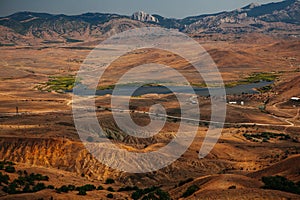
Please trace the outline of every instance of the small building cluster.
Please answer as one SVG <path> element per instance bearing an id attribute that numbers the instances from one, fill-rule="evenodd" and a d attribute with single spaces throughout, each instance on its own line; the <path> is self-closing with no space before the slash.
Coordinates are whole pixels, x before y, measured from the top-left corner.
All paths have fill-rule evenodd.
<path id="1" fill-rule="evenodd" d="M 190 98 L 190 102 L 193 104 L 198 104 L 197 96 L 193 96 Z"/>
<path id="2" fill-rule="evenodd" d="M 300 98 L 298 97 L 293 97 L 289 100 L 295 101 L 299 101 L 300 103 Z"/>
<path id="3" fill-rule="evenodd" d="M 290 103 L 292 103 L 294 108 L 298 107 L 299 105 L 300 107 L 300 98 L 298 97 L 291 97 L 290 99 Z"/>
<path id="4" fill-rule="evenodd" d="M 239 105 L 244 106 L 245 105 L 244 101 L 229 101 L 228 104 L 233 105 Z"/>

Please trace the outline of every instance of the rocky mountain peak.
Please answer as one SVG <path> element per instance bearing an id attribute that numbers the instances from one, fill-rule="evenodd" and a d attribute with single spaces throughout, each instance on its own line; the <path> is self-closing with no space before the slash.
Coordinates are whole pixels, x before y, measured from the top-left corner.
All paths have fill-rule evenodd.
<path id="1" fill-rule="evenodd" d="M 242 8 L 243 10 L 247 10 L 255 8 L 261 6 L 261 4 L 257 3 L 252 3 Z"/>
<path id="2" fill-rule="evenodd" d="M 159 20 L 155 17 L 142 11 L 137 11 L 139 12 L 135 12 L 132 16 L 132 19 L 135 20 L 141 21 L 144 22 L 150 22 L 159 23 Z"/>

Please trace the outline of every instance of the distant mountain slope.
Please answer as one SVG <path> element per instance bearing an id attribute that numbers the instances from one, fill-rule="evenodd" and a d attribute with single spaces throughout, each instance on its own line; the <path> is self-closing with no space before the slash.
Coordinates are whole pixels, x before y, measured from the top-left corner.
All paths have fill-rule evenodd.
<path id="1" fill-rule="evenodd" d="M 18 41 L 24 41 L 24 39 L 33 40 L 41 42 L 68 42 L 73 43 L 85 41 L 94 40 L 98 38 L 105 37 L 124 31 L 135 28 L 145 27 L 147 25 L 136 20 L 132 20 L 128 17 L 114 14 L 87 13 L 80 15 L 73 16 L 59 15 L 54 15 L 43 13 L 22 12 L 16 13 L 7 17 L 0 18 L 0 26 L 2 26 L 1 30 L 9 34 L 4 33 L 0 34 L 0 43 L 18 43 Z M 15 33 L 15 37 L 7 37 L 13 33 Z"/>
<path id="2" fill-rule="evenodd" d="M 135 13 L 131 16 L 113 14 L 87 13 L 80 15 L 69 16 L 65 15 L 54 15 L 46 13 L 20 12 L 9 16 L 0 18 L 0 30 L 1 28 L 0 40 L 1 44 L 18 43 L 31 40 L 37 42 L 50 41 L 70 42 L 89 41 L 104 37 L 130 29 L 148 26 L 159 26 L 167 28 L 174 28 L 186 33 L 197 34 L 217 33 L 226 34 L 232 33 L 236 34 L 249 33 L 255 32 L 267 34 L 300 37 L 300 0 L 286 0 L 281 2 L 262 5 L 253 3 L 245 7 L 228 12 L 222 12 L 213 14 L 194 16 L 181 19 L 166 18 L 159 15 L 152 15 L 142 12 Z"/>
<path id="3" fill-rule="evenodd" d="M 282 2 L 276 3 L 272 3 L 263 5 L 255 4 L 251 4 L 242 8 L 233 11 L 227 12 L 222 12 L 217 14 L 209 15 L 202 15 L 195 17 L 189 17 L 182 20 L 186 23 L 190 22 L 191 23 L 185 27 L 184 32 L 191 33 L 247 33 L 251 32 L 274 33 L 283 32 L 287 30 L 296 32 L 300 30 L 300 0 L 287 0 Z"/>
<path id="4" fill-rule="evenodd" d="M 287 0 L 282 2 L 276 3 L 272 3 L 264 5 L 255 6 L 251 7 L 252 4 L 241 9 L 245 11 L 249 17 L 256 17 L 265 21 L 270 22 L 284 22 L 300 24 L 300 16 L 299 14 L 300 4 L 299 0 Z"/>

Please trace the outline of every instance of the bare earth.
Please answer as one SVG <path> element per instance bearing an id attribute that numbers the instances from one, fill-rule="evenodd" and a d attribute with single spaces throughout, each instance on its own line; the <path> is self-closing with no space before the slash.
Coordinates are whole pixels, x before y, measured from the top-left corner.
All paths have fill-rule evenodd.
<path id="1" fill-rule="evenodd" d="M 199 40 L 200 44 L 209 52 L 219 68 L 225 83 L 229 83 L 243 79 L 255 72 L 274 72 L 279 74 L 271 90 L 262 94 L 251 95 L 247 94 L 227 96 L 228 100 L 245 100 L 245 105 L 227 105 L 227 114 L 225 126 L 221 137 L 209 155 L 203 159 L 198 159 L 198 153 L 207 129 L 207 123 L 200 124 L 196 138 L 186 153 L 171 165 L 155 172 L 143 174 L 130 174 L 111 169 L 97 161 L 84 147 L 80 140 L 74 125 L 72 113 L 72 94 L 41 91 L 35 88 L 40 84 L 48 81 L 50 76 L 60 76 L 75 75 L 81 64 L 90 51 L 89 49 L 75 49 L 63 48 L 61 44 L 31 47 L 1 47 L 0 66 L 0 160 L 9 160 L 15 162 L 17 170 L 24 170 L 49 176 L 49 181 L 44 183 L 57 187 L 70 184 L 78 186 L 86 184 L 103 185 L 105 190 L 87 192 L 86 199 L 106 199 L 107 194 L 113 193 L 115 199 L 131 199 L 132 192 L 109 192 L 105 189 L 110 185 L 116 191 L 121 187 L 134 186 L 141 188 L 157 186 L 168 192 L 173 199 L 180 199 L 185 190 L 192 185 L 197 185 L 199 189 L 186 199 L 300 199 L 299 195 L 280 191 L 262 189 L 263 184 L 261 177 L 281 175 L 295 182 L 300 181 L 300 135 L 300 104 L 290 101 L 291 96 L 300 96 L 300 41 L 295 39 L 277 39 L 255 34 L 227 41 Z M 149 139 L 136 139 L 125 135 L 115 124 L 111 112 L 106 108 L 110 108 L 110 95 L 96 98 L 97 112 L 98 121 L 110 135 L 112 140 L 121 147 L 133 151 L 153 151 L 165 145 L 174 137 L 178 127 L 178 122 L 170 120 L 159 134 Z M 126 55 L 112 64 L 104 77 L 106 85 L 113 84 L 121 75 L 134 66 L 146 61 L 168 64 L 184 74 L 192 83 L 200 83 L 201 79 L 193 76 L 193 70 L 184 60 L 167 52 L 148 50 L 140 53 Z M 144 125 L 148 124 L 150 119 L 147 113 L 151 105 L 161 103 L 172 116 L 180 116 L 178 103 L 172 95 L 160 95 L 151 94 L 138 97 L 132 97 L 131 102 L 137 112 L 130 114 L 137 124 Z M 32 193 L 9 195 L 1 191 L 0 199 L 51 199 L 83 199 L 75 191 L 60 194 L 51 189 Z M 257 134 L 262 132 L 281 133 L 288 135 L 290 139 L 271 138 L 267 141 L 248 140 L 243 134 Z M 210 98 L 198 97 L 202 121 L 210 120 Z M 117 182 L 111 185 L 103 184 L 107 178 L 112 178 Z M 178 186 L 179 182 L 188 178 L 194 178 L 191 182 Z M 265 103 L 266 107 L 263 112 L 258 108 Z M 233 185 L 236 189 L 227 189 Z M 12 180 L 15 174 L 10 174 Z M 15 113 L 18 106 L 18 114 Z"/>

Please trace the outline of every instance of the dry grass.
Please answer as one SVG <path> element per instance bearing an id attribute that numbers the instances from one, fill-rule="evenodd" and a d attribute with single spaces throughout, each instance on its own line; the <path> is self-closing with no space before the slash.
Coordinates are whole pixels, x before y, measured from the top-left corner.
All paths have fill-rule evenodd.
<path id="1" fill-rule="evenodd" d="M 203 40 L 199 41 L 208 51 L 218 65 L 225 82 L 234 82 L 242 79 L 255 72 L 268 72 L 272 71 L 280 73 L 279 79 L 275 83 L 275 89 L 265 94 L 257 95 L 227 96 L 231 100 L 244 99 L 246 106 L 228 106 L 226 121 L 233 124 L 224 129 L 220 139 L 210 154 L 204 159 L 198 159 L 198 153 L 208 127 L 199 127 L 198 134 L 188 151 L 179 159 L 171 165 L 154 173 L 140 174 L 129 174 L 110 169 L 95 160 L 83 147 L 79 140 L 73 121 L 71 110 L 71 95 L 52 92 L 43 92 L 35 89 L 35 85 L 47 81 L 50 76 L 63 76 L 74 75 L 90 50 L 73 50 L 59 47 L 54 45 L 50 48 L 33 47 L 28 49 L 7 47 L 1 48 L 0 63 L 0 158 L 12 160 L 18 162 L 18 168 L 34 172 L 40 172 L 49 176 L 51 184 L 58 186 L 67 183 L 78 185 L 85 183 L 102 183 L 108 177 L 114 177 L 117 181 L 116 188 L 128 185 L 136 185 L 142 188 L 146 185 L 161 185 L 164 190 L 169 191 L 172 197 L 176 199 L 180 197 L 186 188 L 193 184 L 197 184 L 200 189 L 189 199 L 251 199 L 256 198 L 275 199 L 290 198 L 296 200 L 299 196 L 287 193 L 260 189 L 261 184 L 260 177 L 267 175 L 283 175 L 299 182 L 299 138 L 299 117 L 295 117 L 297 113 L 294 108 L 289 107 L 284 103 L 292 96 L 299 95 L 299 73 L 294 72 L 299 69 L 299 41 L 277 39 L 256 35 L 253 39 L 249 35 L 237 40 L 230 40 L 226 42 Z M 137 64 L 148 62 L 158 62 L 162 64 L 168 64 L 182 72 L 194 83 L 198 83 L 202 80 L 194 74 L 193 69 L 183 60 L 169 52 L 155 51 L 149 50 L 151 54 L 132 54 L 124 56 L 125 60 L 118 59 L 107 71 L 103 82 L 107 84 L 113 84 L 118 77 Z M 114 140 L 120 147 L 133 151 L 153 151 L 165 145 L 174 135 L 179 125 L 173 122 L 168 122 L 161 133 L 155 139 L 141 141 L 126 137 L 122 140 Z M 135 105 L 137 110 L 146 111 L 155 103 L 162 103 L 172 114 L 177 114 L 178 104 L 171 95 L 147 95 L 137 98 L 132 98 L 131 103 Z M 2 197 L 0 199 L 30 199 L 34 196 L 47 199 L 51 197 L 62 199 L 81 199 L 76 193 L 58 194 L 48 189 L 34 194 L 24 194 Z M 255 142 L 247 140 L 242 134 L 256 134 L 265 131 L 290 134 L 291 140 L 279 140 L 273 139 L 268 142 Z M 113 121 L 111 113 L 107 111 L 99 111 L 97 115 L 100 122 L 117 135 L 122 134 Z M 200 97 L 201 119 L 210 119 L 210 100 Z M 149 122 L 149 116 L 135 113 L 131 115 L 138 124 L 144 125 Z M 104 199 L 108 191 L 94 191 L 88 193 L 87 199 Z M 96 105 L 104 107 L 110 107 L 110 96 L 97 97 Z M 130 196 L 130 192 L 114 193 L 116 199 L 123 199 Z M 178 182 L 191 177 L 195 178 L 193 182 L 177 187 Z M 238 122 L 246 123 L 269 124 L 253 126 L 233 125 Z M 266 112 L 261 112 L 257 107 L 268 100 Z M 293 121 L 296 126 L 290 126 L 286 120 Z M 227 190 L 232 185 L 236 186 L 236 190 Z M 15 115 L 17 105 L 19 109 L 20 115 Z M 86 177 L 80 177 L 83 172 Z"/>

